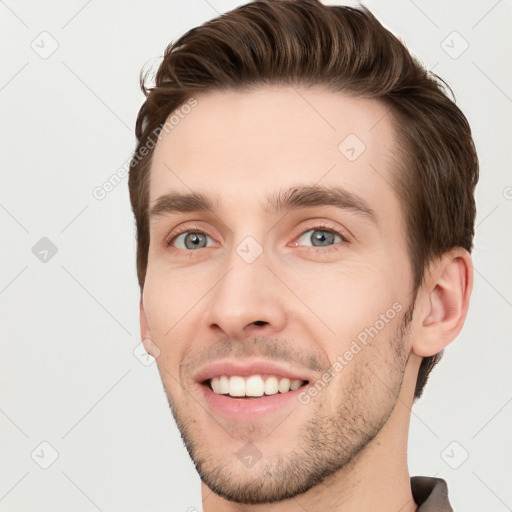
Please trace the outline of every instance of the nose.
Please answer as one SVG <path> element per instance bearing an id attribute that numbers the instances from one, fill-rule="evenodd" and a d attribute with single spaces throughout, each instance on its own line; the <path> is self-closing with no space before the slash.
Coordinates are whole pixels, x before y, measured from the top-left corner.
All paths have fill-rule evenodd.
<path id="1" fill-rule="evenodd" d="M 265 253 L 251 263 L 245 261 L 234 250 L 224 270 L 223 276 L 208 295 L 207 311 L 205 316 L 208 327 L 232 339 L 241 339 L 253 335 L 274 335 L 283 330 L 286 324 L 286 312 L 283 300 L 283 290 L 279 288 L 280 282 L 267 267 Z"/>

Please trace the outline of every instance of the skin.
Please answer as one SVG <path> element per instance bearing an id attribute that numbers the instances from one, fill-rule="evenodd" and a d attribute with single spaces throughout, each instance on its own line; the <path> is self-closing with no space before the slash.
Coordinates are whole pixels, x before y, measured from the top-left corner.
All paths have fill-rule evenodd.
<path id="1" fill-rule="evenodd" d="M 466 316 L 473 279 L 470 255 L 459 247 L 432 262 L 425 281 L 414 298 L 411 267 L 407 252 L 404 214 L 393 186 L 395 135 L 392 117 L 381 103 L 315 88 L 267 86 L 244 92 L 208 92 L 196 96 L 197 106 L 156 144 L 151 170 L 150 204 L 168 192 L 202 192 L 218 203 L 217 211 L 162 214 L 151 219 L 148 269 L 140 308 L 141 334 L 147 351 L 155 355 L 168 400 L 187 447 L 202 479 L 203 511 L 283 511 L 344 510 L 414 511 L 417 507 L 411 494 L 407 461 L 407 437 L 416 378 L 421 358 L 438 353 L 458 335 Z M 223 357 L 273 359 L 306 369 L 317 380 L 351 346 L 352 340 L 398 302 L 401 309 L 326 386 L 306 404 L 298 403 L 254 421 L 228 420 L 210 409 L 192 376 L 200 365 Z M 352 210 L 323 205 L 275 213 L 265 210 L 265 197 L 298 185 L 340 186 L 363 199 L 375 213 L 377 224 Z M 177 228 L 206 234 L 209 246 L 187 250 L 173 235 Z M 367 147 L 355 161 L 349 161 L 337 148 L 348 134 L 355 134 Z M 237 252 L 237 247 L 249 235 L 263 249 L 260 257 L 248 264 Z M 345 238 L 331 237 L 332 245 L 312 247 L 313 229 L 325 230 L 325 224 Z M 262 458 L 250 468 L 242 464 L 236 453 L 249 441 Z"/>

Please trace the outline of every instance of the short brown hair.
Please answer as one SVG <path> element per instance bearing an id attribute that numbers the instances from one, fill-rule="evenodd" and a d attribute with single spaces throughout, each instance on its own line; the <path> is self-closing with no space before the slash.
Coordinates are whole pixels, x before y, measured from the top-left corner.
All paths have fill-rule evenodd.
<path id="1" fill-rule="evenodd" d="M 408 247 L 414 283 L 413 297 L 423 282 L 428 264 L 436 257 L 455 247 L 462 247 L 471 252 L 473 242 L 475 214 L 474 188 L 478 180 L 478 161 L 469 125 L 464 115 L 445 92 L 446 85 L 440 78 L 424 69 L 401 42 L 376 19 L 368 9 L 325 5 L 317 0 L 261 0 L 246 4 L 190 30 L 167 48 L 156 75 L 154 88 L 145 87 L 146 78 L 141 73 L 141 88 L 147 98 L 139 112 L 136 124 L 137 146 L 132 159 L 129 180 L 130 197 L 137 227 L 137 270 L 139 285 L 143 289 L 148 259 L 149 237 L 149 176 L 155 136 L 159 135 L 169 115 L 195 95 L 208 90 L 246 90 L 253 87 L 278 84 L 320 86 L 330 91 L 345 91 L 360 97 L 378 99 L 390 109 L 398 135 L 399 167 L 392 179 L 403 208 L 406 223 Z M 415 391 L 415 398 L 420 397 L 429 373 L 443 354 L 439 354 L 422 360 Z"/>

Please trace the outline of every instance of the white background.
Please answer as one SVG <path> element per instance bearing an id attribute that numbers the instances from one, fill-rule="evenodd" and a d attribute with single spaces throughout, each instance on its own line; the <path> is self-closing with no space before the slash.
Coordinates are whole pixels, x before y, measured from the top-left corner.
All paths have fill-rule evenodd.
<path id="1" fill-rule="evenodd" d="M 166 45 L 188 29 L 238 5 L 233 1 L 53 1 L 0 1 L 0 90 L 1 122 L 0 213 L 1 244 L 0 259 L 0 511 L 172 511 L 201 510 L 199 479 L 185 450 L 169 410 L 155 364 L 146 367 L 132 354 L 139 341 L 134 231 L 126 178 L 100 202 L 91 193 L 127 162 L 135 144 L 134 129 L 136 114 L 143 100 L 138 84 L 140 67 L 157 63 Z M 512 346 L 510 335 L 512 324 L 511 222 L 512 216 L 511 134 L 512 116 L 511 42 L 512 5 L 511 1 L 371 1 L 365 2 L 388 28 L 403 39 L 414 54 L 452 85 L 459 105 L 471 122 L 481 163 L 481 177 L 477 192 L 478 218 L 474 253 L 475 287 L 467 324 L 434 373 L 422 399 L 413 407 L 409 448 L 410 475 L 436 475 L 448 481 L 451 500 L 456 511 L 512 511 Z M 43 262 L 31 250 L 44 236 L 51 240 L 58 252 Z"/>

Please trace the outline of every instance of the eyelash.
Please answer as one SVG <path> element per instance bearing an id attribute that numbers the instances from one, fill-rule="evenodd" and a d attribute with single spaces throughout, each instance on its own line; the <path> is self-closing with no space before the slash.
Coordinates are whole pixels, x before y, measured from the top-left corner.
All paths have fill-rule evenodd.
<path id="1" fill-rule="evenodd" d="M 339 244 L 345 244 L 349 243 L 349 238 L 343 233 L 335 226 L 327 223 L 321 223 L 310 227 L 302 231 L 296 239 L 300 239 L 304 234 L 310 231 L 323 231 L 332 233 L 340 237 L 341 241 L 329 246 L 307 246 L 308 251 L 309 250 L 326 252 L 325 251 L 333 250 L 335 251 L 339 249 Z"/>
<path id="2" fill-rule="evenodd" d="M 193 232 L 197 232 L 207 234 L 202 229 L 195 225 L 188 225 L 181 228 L 179 228 L 175 231 L 170 234 L 166 241 L 166 246 L 170 246 L 176 238 L 180 235 L 184 233 Z"/>
<path id="3" fill-rule="evenodd" d="M 296 240 L 300 239 L 303 235 L 309 231 L 324 231 L 332 233 L 339 236 L 342 241 L 330 246 L 306 246 L 308 250 L 325 252 L 331 250 L 339 250 L 339 244 L 346 244 L 350 243 L 350 239 L 346 234 L 341 232 L 336 226 L 326 223 L 320 223 L 309 227 L 301 232 L 296 238 Z M 166 240 L 166 246 L 170 247 L 177 237 L 184 233 L 196 232 L 210 236 L 198 226 L 194 225 L 188 225 L 173 231 Z M 186 252 L 192 253 L 195 251 L 187 251 Z"/>

